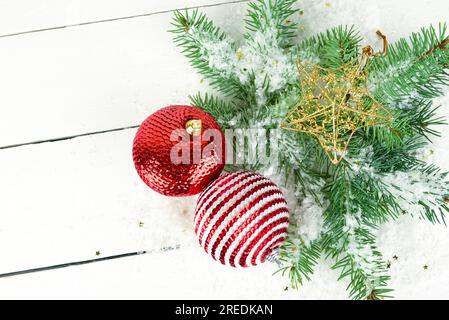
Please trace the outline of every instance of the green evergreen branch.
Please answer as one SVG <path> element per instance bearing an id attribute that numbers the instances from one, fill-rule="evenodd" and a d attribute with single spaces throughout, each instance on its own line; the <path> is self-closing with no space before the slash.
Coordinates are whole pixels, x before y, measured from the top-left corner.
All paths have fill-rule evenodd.
<path id="1" fill-rule="evenodd" d="M 344 249 L 340 248 L 330 249 L 326 250 L 327 254 L 335 260 L 335 264 L 333 265 L 332 269 L 341 271 L 340 272 L 339 280 L 346 279 L 350 279 L 347 288 L 350 297 L 357 300 L 368 299 L 374 295 L 376 299 L 389 298 L 393 297 L 389 294 L 394 290 L 387 287 L 390 276 L 384 274 L 386 263 L 383 261 L 380 253 L 374 245 L 369 246 L 377 260 L 369 262 L 375 266 L 374 277 L 369 275 L 356 264 L 354 257 L 350 254 L 344 253 Z M 362 238 L 358 240 L 364 246 L 371 242 Z M 358 232 L 363 233 L 363 230 L 357 230 Z"/>
<path id="2" fill-rule="evenodd" d="M 359 56 L 360 50 L 360 46 L 361 38 L 354 27 L 338 26 L 303 41 L 296 46 L 292 51 L 293 56 L 300 60 L 315 60 L 318 58 L 318 63 L 323 67 L 335 69 Z"/>
<path id="3" fill-rule="evenodd" d="M 436 115 L 438 107 L 434 107 L 431 100 L 415 99 L 407 99 L 409 106 L 405 109 L 397 109 L 393 108 L 391 111 L 394 119 L 390 124 L 371 127 L 359 130 L 351 142 L 351 149 L 356 150 L 369 146 L 374 147 L 374 167 L 381 172 L 390 172 L 398 170 L 402 171 L 410 169 L 421 163 L 416 157 L 416 151 L 425 146 L 427 142 L 431 142 L 431 136 L 440 136 L 434 126 L 446 124 L 445 119 Z"/>
<path id="4" fill-rule="evenodd" d="M 297 288 L 304 283 L 305 280 L 310 281 L 315 267 L 321 255 L 321 249 L 319 240 L 316 240 L 307 245 L 302 242 L 299 244 L 295 243 L 292 239 L 287 239 L 280 248 L 279 255 L 279 261 L 286 265 L 286 266 L 279 269 L 276 273 L 281 273 L 284 277 L 287 273 L 293 288 Z"/>
<path id="5" fill-rule="evenodd" d="M 217 89 L 227 96 L 236 97 L 240 97 L 245 96 L 247 92 L 238 79 L 233 74 L 227 74 L 221 70 L 211 65 L 211 61 L 208 58 L 208 52 L 202 40 L 212 43 L 220 43 L 227 40 L 227 35 L 217 27 L 202 13 L 198 13 L 198 10 L 194 10 L 190 14 L 187 10 L 184 14 L 179 11 L 174 11 L 174 18 L 171 24 L 175 28 L 169 31 L 176 35 L 174 39 L 175 44 L 182 49 L 182 53 L 188 58 L 191 64 L 198 72 L 209 80 L 212 87 Z"/>
<path id="6" fill-rule="evenodd" d="M 297 24 L 290 19 L 290 17 L 300 10 L 292 8 L 296 1 L 297 0 L 257 0 L 257 1 L 249 3 L 249 9 L 245 21 L 247 30 L 250 32 L 246 34 L 246 38 L 252 38 L 254 32 L 265 32 L 268 30 L 272 29 L 276 32 L 275 37 L 281 47 L 287 47 L 292 39 L 296 36 L 296 32 Z"/>
<path id="7" fill-rule="evenodd" d="M 295 134 L 289 133 L 285 133 L 282 138 L 284 142 L 280 147 L 279 152 L 279 169 L 283 174 L 287 182 L 291 175 L 298 192 L 304 197 L 308 195 L 312 195 L 319 204 L 320 200 L 316 192 L 321 189 L 320 181 L 323 177 L 323 173 L 315 170 L 316 162 L 312 165 L 307 161 L 311 159 L 318 159 L 314 156 L 317 152 L 321 152 L 318 145 L 308 137 L 301 136 L 303 139 L 298 140 L 294 139 Z M 322 158 L 327 162 L 327 157 L 322 154 Z"/>
<path id="8" fill-rule="evenodd" d="M 379 184 L 367 183 L 364 179 L 371 179 L 361 171 L 356 175 L 352 174 L 348 164 L 342 163 L 334 175 L 333 181 L 327 188 L 330 204 L 325 214 L 325 230 L 322 243 L 323 250 L 327 256 L 335 259 L 334 269 L 340 270 L 340 279 L 350 278 L 348 288 L 350 296 L 355 299 L 363 299 L 375 291 L 378 297 L 383 297 L 392 290 L 387 287 L 389 277 L 386 273 L 385 263 L 375 244 L 376 238 L 370 230 L 375 230 L 378 224 L 391 218 L 395 218 L 395 213 L 389 206 L 394 205 L 393 198 L 386 198 Z M 366 257 L 356 252 L 360 250 L 364 253 L 369 252 L 371 256 Z M 364 189 L 367 185 L 371 187 L 371 191 Z"/>
<path id="9" fill-rule="evenodd" d="M 426 138 L 430 143 L 430 136 L 440 136 L 439 132 L 431 127 L 435 126 L 447 124 L 446 119 L 437 115 L 437 111 L 439 107 L 434 107 L 432 101 L 421 100 L 416 102 L 420 107 L 415 109 L 408 109 L 404 110 L 401 116 L 404 120 L 404 121 L 408 120 L 410 126 L 412 131 L 412 135 L 420 136 Z"/>
<path id="10" fill-rule="evenodd" d="M 370 65 L 370 84 L 375 95 L 382 101 L 395 101 L 411 94 L 418 98 L 430 99 L 442 95 L 441 86 L 449 84 L 449 74 L 447 70 L 449 61 L 449 53 L 448 48 L 449 42 L 446 23 L 439 26 L 438 32 L 434 27 L 423 28 L 420 33 L 413 33 L 409 40 L 401 39 L 393 45 L 389 47 L 389 53 L 385 56 L 376 56 Z"/>
<path id="11" fill-rule="evenodd" d="M 412 169 L 418 174 L 414 175 L 423 175 L 425 180 L 429 183 L 427 190 L 420 190 L 420 194 L 409 191 L 407 195 L 401 187 L 397 186 L 393 180 L 389 186 L 392 193 L 397 193 L 398 209 L 403 211 L 404 213 L 408 213 L 407 208 L 411 206 L 415 209 L 421 218 L 429 221 L 432 223 L 446 224 L 446 216 L 449 212 L 449 206 L 448 202 L 449 196 L 449 181 L 447 181 L 448 172 L 442 172 L 439 168 L 434 165 L 428 165 L 423 162 L 421 162 Z M 420 183 L 424 179 L 413 178 L 413 174 L 409 180 L 409 185 L 413 186 Z M 419 198 L 424 195 L 425 199 Z"/>
<path id="12" fill-rule="evenodd" d="M 217 122 L 223 130 L 231 127 L 232 122 L 236 116 L 240 114 L 240 111 L 237 105 L 231 101 L 232 102 L 225 102 L 225 101 L 206 93 L 202 95 L 201 93 L 196 93 L 198 94 L 189 97 L 191 104 L 205 111 L 211 115 Z"/>
<path id="13" fill-rule="evenodd" d="M 373 144 L 373 156 L 370 165 L 379 173 L 385 173 L 399 171 L 408 171 L 422 163 L 422 161 L 416 158 L 416 152 L 424 147 L 426 143 L 422 139 L 418 139 L 415 137 L 409 137 L 401 140 L 401 144 L 394 148 L 389 148 L 381 144 Z"/>

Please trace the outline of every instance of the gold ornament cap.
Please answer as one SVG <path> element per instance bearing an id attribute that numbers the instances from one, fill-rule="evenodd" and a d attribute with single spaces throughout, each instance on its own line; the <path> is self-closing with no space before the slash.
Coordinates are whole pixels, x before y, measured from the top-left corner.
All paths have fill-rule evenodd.
<path id="1" fill-rule="evenodd" d="M 188 121 L 187 121 L 185 125 L 185 128 L 188 134 L 195 136 L 197 136 L 201 135 L 202 131 L 202 123 L 201 119 L 193 119 Z"/>

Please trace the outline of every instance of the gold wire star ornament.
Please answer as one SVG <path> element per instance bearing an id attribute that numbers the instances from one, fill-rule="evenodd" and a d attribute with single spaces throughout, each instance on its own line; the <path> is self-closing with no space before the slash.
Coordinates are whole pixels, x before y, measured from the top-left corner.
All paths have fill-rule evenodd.
<path id="1" fill-rule="evenodd" d="M 299 101 L 287 115 L 281 126 L 283 129 L 307 133 L 316 138 L 333 164 L 338 164 L 343 157 L 348 147 L 349 142 L 356 131 L 361 128 L 390 123 L 393 117 L 387 109 L 370 94 L 367 85 L 368 74 L 364 66 L 365 58 L 369 56 L 364 54 L 361 61 L 351 61 L 334 70 L 328 69 L 315 65 L 311 70 L 298 61 L 297 64 L 299 76 L 301 95 Z"/>

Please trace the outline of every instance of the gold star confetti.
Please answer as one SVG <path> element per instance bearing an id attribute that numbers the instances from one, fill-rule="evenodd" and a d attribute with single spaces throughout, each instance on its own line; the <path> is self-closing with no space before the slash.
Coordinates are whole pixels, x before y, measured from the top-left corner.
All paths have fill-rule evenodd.
<path id="1" fill-rule="evenodd" d="M 101 252 L 100 254 L 100 251 L 96 251 L 95 255 L 98 256 L 100 256 Z"/>
<path id="2" fill-rule="evenodd" d="M 396 254 L 395 256 L 394 254 L 393 259 L 397 261 L 398 260 L 398 256 Z"/>
<path id="3" fill-rule="evenodd" d="M 244 57 L 244 54 L 239 48 L 236 53 L 236 57 L 237 61 L 241 61 Z"/>
<path id="4" fill-rule="evenodd" d="M 428 268 L 428 265 L 424 265 L 423 268 L 425 270 L 429 269 Z"/>
<path id="5" fill-rule="evenodd" d="M 144 222 L 140 221 L 139 223 L 139 227 L 143 227 L 144 226 Z"/>
<path id="6" fill-rule="evenodd" d="M 327 69 L 315 65 L 311 70 L 299 62 L 297 63 L 301 92 L 300 100 L 287 116 L 282 125 L 283 129 L 306 133 L 316 138 L 333 164 L 339 164 L 347 149 L 349 142 L 356 131 L 361 128 L 390 123 L 393 117 L 369 92 L 367 85 L 368 74 L 363 67 L 362 61 L 351 61 L 335 70 Z"/>

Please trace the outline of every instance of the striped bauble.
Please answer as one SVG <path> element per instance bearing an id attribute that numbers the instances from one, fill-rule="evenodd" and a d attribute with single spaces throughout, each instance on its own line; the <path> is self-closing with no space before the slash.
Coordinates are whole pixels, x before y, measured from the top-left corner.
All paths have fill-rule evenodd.
<path id="1" fill-rule="evenodd" d="M 195 211 L 194 226 L 201 246 L 215 259 L 226 265 L 237 267 L 246 267 L 262 263 L 286 238 L 289 218 L 287 204 L 281 191 L 276 184 L 259 174 L 247 171 L 240 171 L 223 175 L 214 181 L 200 194 Z"/>

